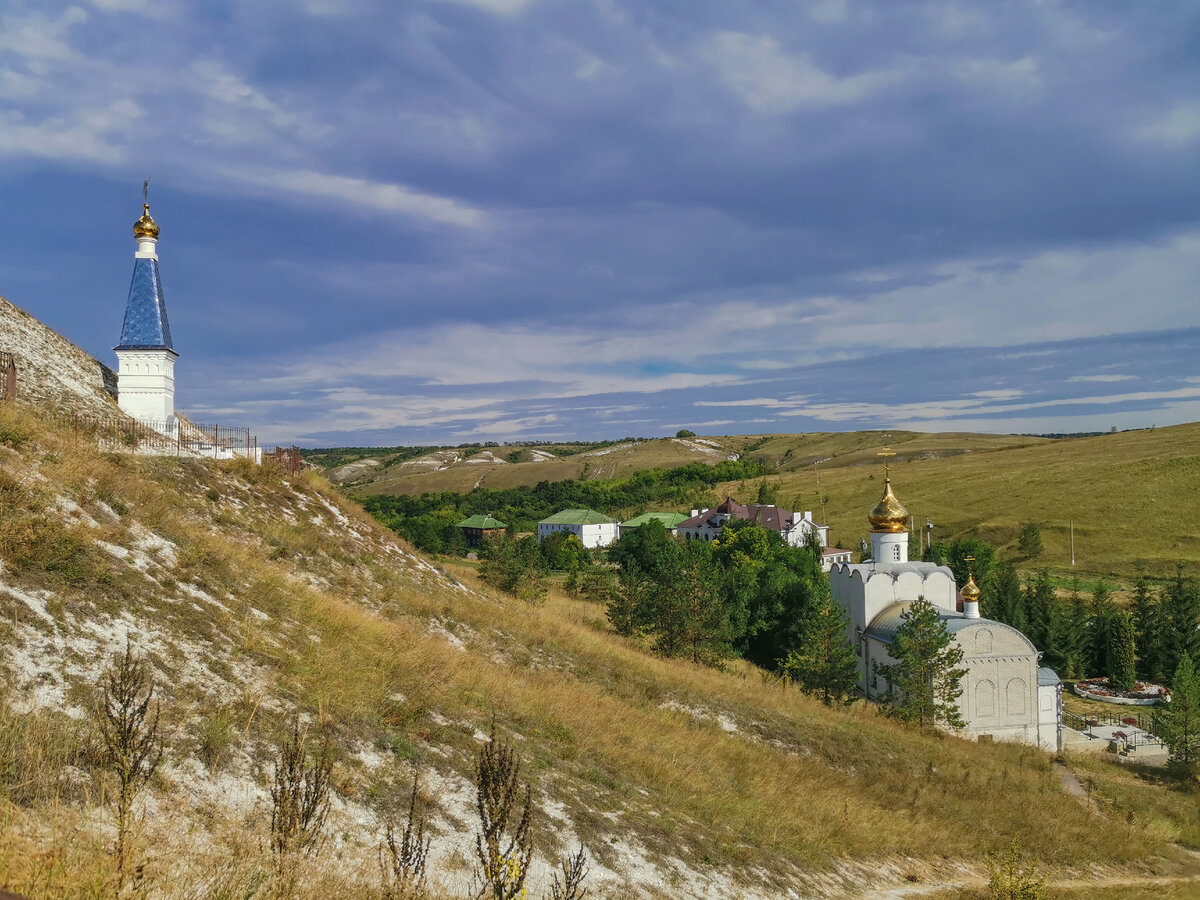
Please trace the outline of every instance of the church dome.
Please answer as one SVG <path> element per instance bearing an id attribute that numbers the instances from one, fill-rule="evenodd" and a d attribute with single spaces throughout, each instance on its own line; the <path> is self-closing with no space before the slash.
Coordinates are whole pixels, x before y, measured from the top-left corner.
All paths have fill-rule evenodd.
<path id="1" fill-rule="evenodd" d="M 133 230 L 135 238 L 153 238 L 157 239 L 160 230 L 158 225 L 150 215 L 148 202 L 144 206 L 143 215 L 134 223 Z"/>
<path id="2" fill-rule="evenodd" d="M 973 576 L 969 572 L 969 578 L 967 584 L 961 589 L 961 593 L 964 603 L 971 602 L 978 602 L 981 591 L 974 581 Z"/>
<path id="3" fill-rule="evenodd" d="M 884 493 L 868 517 L 874 531 L 881 532 L 899 533 L 907 530 L 908 526 L 909 513 L 896 497 L 891 488 L 890 477 L 885 482 Z"/>

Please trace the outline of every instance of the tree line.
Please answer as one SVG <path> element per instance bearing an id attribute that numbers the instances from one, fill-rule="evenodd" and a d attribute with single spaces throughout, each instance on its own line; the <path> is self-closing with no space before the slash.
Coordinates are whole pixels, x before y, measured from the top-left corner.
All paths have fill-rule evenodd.
<path id="1" fill-rule="evenodd" d="M 465 494 L 452 491 L 430 492 L 415 496 L 370 495 L 354 498 L 380 522 L 400 534 L 425 553 L 462 554 L 468 549 L 458 522 L 472 514 L 488 514 L 507 523 L 510 533 L 535 531 L 537 522 L 565 508 L 590 508 L 611 514 L 620 510 L 636 510 L 652 505 L 684 507 L 707 498 L 707 491 L 719 483 L 760 477 L 768 473 L 767 467 L 755 460 L 724 460 L 714 465 L 697 462 L 673 468 L 640 470 L 627 478 L 614 479 L 542 481 L 535 485 L 501 489 L 477 489 Z"/>

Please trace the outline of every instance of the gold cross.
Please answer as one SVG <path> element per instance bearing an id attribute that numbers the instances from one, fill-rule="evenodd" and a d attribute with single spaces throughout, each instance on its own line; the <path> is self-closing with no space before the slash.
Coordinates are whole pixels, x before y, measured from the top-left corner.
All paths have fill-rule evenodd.
<path id="1" fill-rule="evenodd" d="M 971 564 L 975 561 L 975 557 L 973 555 L 969 555 L 963 558 L 968 565 L 968 570 L 969 578 L 971 575 Z"/>
<path id="2" fill-rule="evenodd" d="M 144 200 L 144 204 L 148 206 L 148 196 L 149 180 L 148 178 L 144 181 L 143 190 Z"/>
<path id="3" fill-rule="evenodd" d="M 890 470 L 888 460 L 891 457 L 898 455 L 893 451 L 891 451 L 890 447 L 884 447 L 882 451 L 877 453 L 876 455 L 884 458 L 885 472 L 885 479 L 890 478 Z"/>

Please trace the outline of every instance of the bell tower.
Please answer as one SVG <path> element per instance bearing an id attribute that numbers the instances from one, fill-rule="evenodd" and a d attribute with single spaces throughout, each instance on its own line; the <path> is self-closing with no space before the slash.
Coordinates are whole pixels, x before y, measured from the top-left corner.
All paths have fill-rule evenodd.
<path id="1" fill-rule="evenodd" d="M 159 272 L 156 248 L 160 229 L 150 214 L 147 180 L 144 184 L 144 213 L 133 226 L 136 245 L 134 271 L 129 291 L 120 342 L 114 349 L 118 358 L 118 405 L 127 415 L 172 434 L 176 426 L 174 403 L 174 363 L 178 355 L 173 348 Z"/>
<path id="2" fill-rule="evenodd" d="M 884 457 L 885 473 L 884 494 L 869 515 L 869 520 L 872 526 L 871 539 L 872 561 L 877 564 L 904 563 L 908 561 L 908 512 L 892 491 L 888 459 L 896 453 L 886 448 L 877 455 Z"/>

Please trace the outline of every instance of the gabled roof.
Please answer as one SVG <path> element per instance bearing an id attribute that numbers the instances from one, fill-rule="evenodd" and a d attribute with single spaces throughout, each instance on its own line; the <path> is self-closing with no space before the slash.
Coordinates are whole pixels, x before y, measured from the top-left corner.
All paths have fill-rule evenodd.
<path id="1" fill-rule="evenodd" d="M 458 523 L 456 527 L 463 528 L 477 528 L 486 530 L 493 529 L 502 529 L 507 528 L 506 524 L 489 516 L 479 514 L 475 514 Z"/>
<path id="2" fill-rule="evenodd" d="M 154 349 L 173 349 L 157 261 L 153 258 L 136 258 L 127 303 L 120 342 L 114 349 L 119 350 Z"/>
<path id="3" fill-rule="evenodd" d="M 615 520 L 610 517 L 591 509 L 567 509 L 542 520 L 537 524 L 587 525 L 592 524 L 614 524 Z"/>
<path id="4" fill-rule="evenodd" d="M 635 528 L 652 521 L 659 521 L 668 529 L 674 528 L 689 518 L 682 513 L 662 512 L 648 512 L 621 523 L 623 528 Z"/>

